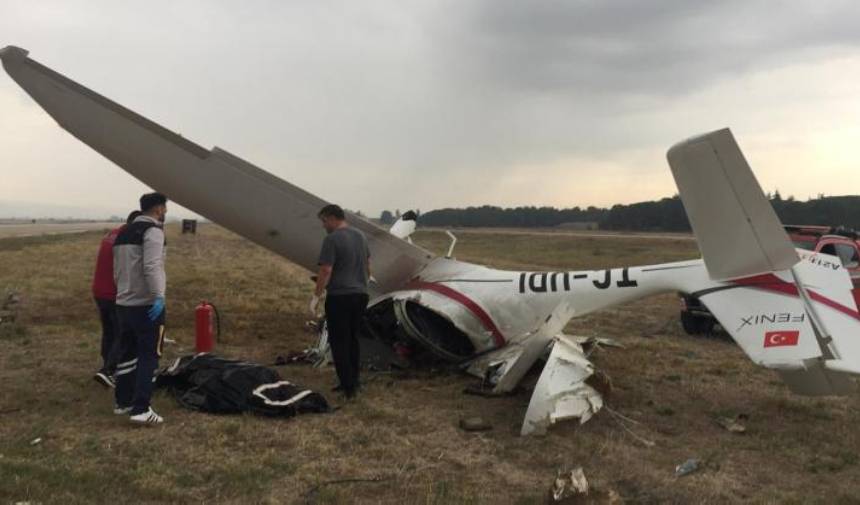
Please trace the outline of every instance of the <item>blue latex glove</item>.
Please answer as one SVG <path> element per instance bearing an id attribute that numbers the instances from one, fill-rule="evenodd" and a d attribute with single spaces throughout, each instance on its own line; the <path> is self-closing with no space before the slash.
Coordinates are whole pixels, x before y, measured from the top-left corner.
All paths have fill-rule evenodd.
<path id="1" fill-rule="evenodd" d="M 148 311 L 148 316 L 151 321 L 156 321 L 163 312 L 165 307 L 165 301 L 163 297 L 157 297 L 151 307 Z"/>

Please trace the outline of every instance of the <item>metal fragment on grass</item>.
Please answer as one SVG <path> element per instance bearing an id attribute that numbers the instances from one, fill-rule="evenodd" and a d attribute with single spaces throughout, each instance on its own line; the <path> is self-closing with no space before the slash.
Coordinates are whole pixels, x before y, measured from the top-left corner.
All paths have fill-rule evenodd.
<path id="1" fill-rule="evenodd" d="M 675 466 L 675 473 L 676 477 L 682 477 L 688 475 L 697 471 L 702 467 L 702 463 L 699 459 L 692 458 L 679 465 Z"/>
<path id="2" fill-rule="evenodd" d="M 556 502 L 566 501 L 578 496 L 587 496 L 589 491 L 589 484 L 584 474 L 584 469 L 580 466 L 568 472 L 559 471 L 554 481 L 551 491 L 552 500 Z"/>

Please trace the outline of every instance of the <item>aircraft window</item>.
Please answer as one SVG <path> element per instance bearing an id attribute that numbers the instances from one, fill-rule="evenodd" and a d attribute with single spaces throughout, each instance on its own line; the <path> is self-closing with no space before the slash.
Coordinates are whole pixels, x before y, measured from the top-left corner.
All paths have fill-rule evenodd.
<path id="1" fill-rule="evenodd" d="M 857 268 L 860 264 L 860 258 L 858 255 L 857 249 L 851 245 L 845 244 L 835 244 L 836 252 L 842 263 L 847 268 Z"/>

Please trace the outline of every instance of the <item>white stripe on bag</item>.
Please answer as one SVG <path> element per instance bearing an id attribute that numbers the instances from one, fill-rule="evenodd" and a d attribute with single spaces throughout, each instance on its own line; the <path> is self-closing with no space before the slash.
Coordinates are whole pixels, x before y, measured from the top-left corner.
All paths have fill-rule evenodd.
<path id="1" fill-rule="evenodd" d="M 288 381 L 281 381 L 274 383 L 261 385 L 254 389 L 252 394 L 262 399 L 267 405 L 276 406 L 287 406 L 298 401 L 312 393 L 312 390 L 306 390 L 301 392 L 286 400 L 280 401 L 273 401 L 266 397 L 263 393 L 265 390 L 277 388 L 284 385 L 293 385 Z"/>

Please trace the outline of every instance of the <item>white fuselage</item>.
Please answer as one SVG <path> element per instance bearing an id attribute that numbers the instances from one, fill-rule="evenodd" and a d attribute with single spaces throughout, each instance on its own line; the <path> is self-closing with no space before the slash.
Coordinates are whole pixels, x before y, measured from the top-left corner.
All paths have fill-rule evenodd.
<path id="1" fill-rule="evenodd" d="M 558 333 L 571 318 L 654 294 L 680 291 L 684 292 L 721 285 L 710 280 L 702 260 L 696 260 L 649 266 L 587 271 L 551 271 L 529 272 L 499 270 L 446 258 L 437 258 L 403 289 L 379 298 L 410 299 L 446 317 L 472 340 L 477 354 L 522 341 L 537 333 Z"/>

